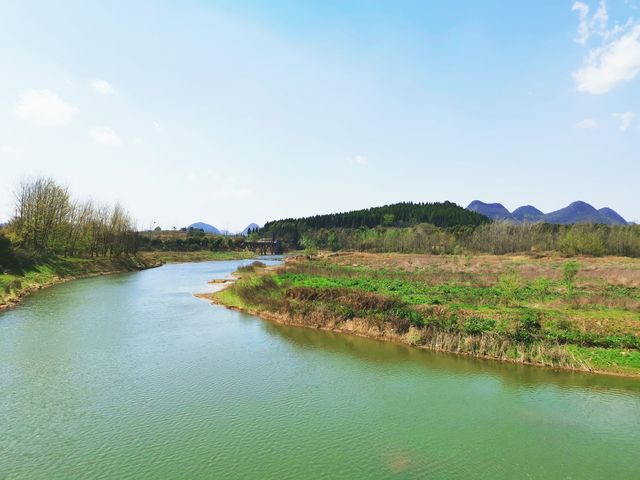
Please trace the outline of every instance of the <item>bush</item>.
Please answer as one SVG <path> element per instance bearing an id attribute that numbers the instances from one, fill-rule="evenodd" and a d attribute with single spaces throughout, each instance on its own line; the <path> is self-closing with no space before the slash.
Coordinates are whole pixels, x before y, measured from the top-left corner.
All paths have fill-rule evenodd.
<path id="1" fill-rule="evenodd" d="M 262 262 L 258 261 L 255 261 L 250 264 L 238 267 L 237 271 L 243 273 L 249 273 L 254 272 L 258 269 L 265 268 L 266 266 L 267 265 Z"/>
<path id="2" fill-rule="evenodd" d="M 498 283 L 498 287 L 500 296 L 503 302 L 507 305 L 512 305 L 515 301 L 517 297 L 519 286 L 520 288 L 520 280 L 516 273 L 511 274 L 500 277 Z"/>
<path id="3" fill-rule="evenodd" d="M 580 268 L 580 263 L 571 260 L 564 263 L 562 268 L 562 272 L 563 280 L 568 287 L 573 285 Z"/>
<path id="4" fill-rule="evenodd" d="M 488 319 L 476 317 L 472 317 L 467 319 L 464 325 L 464 330 L 466 334 L 473 335 L 479 335 L 485 332 L 492 331 L 496 325 L 496 321 L 492 319 Z"/>
<path id="5" fill-rule="evenodd" d="M 541 324 L 537 313 L 533 312 L 527 312 L 519 319 L 513 336 L 514 340 L 520 343 L 532 343 L 538 336 L 541 330 Z"/>
<path id="6" fill-rule="evenodd" d="M 536 293 L 538 297 L 543 301 L 546 297 L 550 295 L 552 291 L 552 283 L 550 279 L 546 277 L 538 277 L 535 281 L 531 283 L 531 287 Z"/>
<path id="7" fill-rule="evenodd" d="M 304 248 L 306 257 L 310 260 L 318 254 L 318 248 L 315 241 L 311 237 L 305 236 L 299 241 Z"/>
<path id="8" fill-rule="evenodd" d="M 2 233 L 0 233 L 0 273 L 13 270 L 15 271 L 19 270 L 20 264 L 20 260 L 17 255 L 13 247 L 12 241 L 6 236 Z"/>

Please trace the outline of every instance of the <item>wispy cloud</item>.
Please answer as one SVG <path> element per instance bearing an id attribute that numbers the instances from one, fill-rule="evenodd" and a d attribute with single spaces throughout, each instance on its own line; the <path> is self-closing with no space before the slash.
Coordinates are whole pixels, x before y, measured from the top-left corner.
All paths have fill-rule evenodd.
<path id="1" fill-rule="evenodd" d="M 614 113 L 611 115 L 619 121 L 619 131 L 624 132 L 629 128 L 634 119 L 636 115 L 634 112 L 626 112 L 622 113 Z"/>
<path id="2" fill-rule="evenodd" d="M 369 159 L 367 156 L 363 155 L 357 155 L 347 158 L 350 162 L 360 166 L 368 166 L 369 164 Z"/>
<path id="3" fill-rule="evenodd" d="M 606 93 L 618 86 L 634 79 L 640 72 L 640 24 L 630 18 L 623 24 L 615 24 L 609 28 L 609 19 L 606 2 L 601 0 L 598 8 L 593 15 L 589 15 L 590 9 L 588 5 L 582 2 L 575 2 L 571 10 L 577 11 L 579 21 L 576 42 L 585 45 L 594 36 L 598 38 L 600 44 L 591 49 L 584 58 L 582 66 L 573 73 L 578 91 L 597 95 Z"/>
<path id="4" fill-rule="evenodd" d="M 578 43 L 583 45 L 586 44 L 592 35 L 597 34 L 604 35 L 606 31 L 608 20 L 608 16 L 606 2 L 605 0 L 601 0 L 598 8 L 592 16 L 589 15 L 590 11 L 590 6 L 580 1 L 575 2 L 572 7 L 572 11 L 576 11 L 578 15 L 579 23 L 577 30 L 577 35 L 574 40 Z"/>
<path id="5" fill-rule="evenodd" d="M 59 126 L 66 125 L 70 123 L 74 115 L 78 112 L 77 108 L 65 102 L 54 92 L 48 89 L 39 90 L 31 89 L 23 93 L 18 102 L 16 109 L 16 115 L 20 118 L 37 125 L 54 126 Z"/>
<path id="6" fill-rule="evenodd" d="M 116 147 L 120 147 L 124 144 L 121 138 L 114 130 L 109 127 L 94 127 L 89 130 L 88 133 L 89 138 L 99 144 L 107 146 Z"/>
<path id="7" fill-rule="evenodd" d="M 95 79 L 91 83 L 93 90 L 98 93 L 102 95 L 110 95 L 115 94 L 115 90 L 111 84 L 105 80 Z"/>
<path id="8" fill-rule="evenodd" d="M 582 68 L 573 73 L 573 77 L 576 82 L 579 91 L 597 95 L 606 93 L 618 86 L 634 79 L 640 72 L 640 25 L 636 25 L 631 31 L 617 39 L 599 48 L 590 51 L 584 61 Z"/>
<path id="9" fill-rule="evenodd" d="M 579 129 L 593 130 L 597 128 L 598 125 L 596 120 L 592 118 L 586 118 L 577 123 L 576 123 L 575 127 Z"/>

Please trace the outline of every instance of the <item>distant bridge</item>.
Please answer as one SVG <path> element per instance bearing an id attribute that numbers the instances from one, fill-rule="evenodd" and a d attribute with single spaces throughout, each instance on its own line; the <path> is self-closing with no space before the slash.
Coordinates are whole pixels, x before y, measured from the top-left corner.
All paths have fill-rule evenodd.
<path id="1" fill-rule="evenodd" d="M 269 254 L 274 255 L 282 253 L 282 246 L 281 241 L 265 238 L 254 241 L 247 241 L 245 244 L 247 247 L 257 252 L 261 255 L 265 255 Z"/>

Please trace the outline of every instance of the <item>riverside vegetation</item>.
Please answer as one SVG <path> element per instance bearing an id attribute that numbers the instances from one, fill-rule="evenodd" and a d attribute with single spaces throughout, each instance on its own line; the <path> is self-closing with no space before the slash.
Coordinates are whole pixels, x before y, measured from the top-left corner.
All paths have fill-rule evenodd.
<path id="1" fill-rule="evenodd" d="M 258 263 L 243 270 L 242 279 L 214 297 L 218 302 L 287 323 L 341 330 L 377 338 L 391 339 L 417 346 L 503 360 L 637 375 L 640 370 L 640 262 L 629 257 L 640 257 L 640 226 L 519 224 L 492 222 L 486 217 L 446 201 L 442 203 L 403 203 L 358 211 L 270 222 L 252 237 L 266 236 L 282 241 L 291 248 L 305 247 L 307 259 L 299 258 L 276 270 L 265 270 Z M 245 238 L 206 234 L 198 229 L 139 232 L 121 205 L 104 206 L 73 200 L 67 189 L 44 177 L 23 183 L 16 192 L 16 215 L 0 232 L 0 308 L 10 305 L 32 290 L 70 278 L 152 267 L 171 261 L 219 260 L 254 256 L 245 249 Z M 347 253 L 316 256 L 318 250 Z M 574 260 L 560 257 L 592 255 Z"/>
<path id="2" fill-rule="evenodd" d="M 100 205 L 92 201 L 82 201 L 73 199 L 67 188 L 48 178 L 41 177 L 23 182 L 16 191 L 15 215 L 7 225 L 0 228 L 0 309 L 13 305 L 31 291 L 69 279 L 94 275 L 151 268 L 169 262 L 224 260 L 253 256 L 252 252 L 244 251 L 244 239 L 210 235 L 195 231 L 139 233 L 128 213 L 119 205 Z"/>
<path id="3" fill-rule="evenodd" d="M 564 368 L 640 376 L 640 261 L 618 257 L 565 259 L 557 256 L 423 255 L 340 253 L 308 258 L 300 255 L 274 270 L 256 264 L 240 269 L 238 281 L 210 297 L 216 302 L 283 323 L 335 330 L 432 349 L 508 361 Z"/>
<path id="4" fill-rule="evenodd" d="M 450 202 L 417 204 L 405 203 L 349 212 L 267 222 L 260 232 L 260 236 L 277 238 L 285 242 L 291 248 L 314 248 L 333 251 L 346 250 L 387 252 L 449 254 L 460 254 L 466 252 L 495 254 L 499 255 L 524 252 L 557 252 L 566 256 L 581 255 L 601 256 L 606 255 L 640 257 L 640 225 L 620 226 L 597 224 L 585 224 L 565 225 L 542 223 L 491 222 L 487 217 L 467 210 Z"/>

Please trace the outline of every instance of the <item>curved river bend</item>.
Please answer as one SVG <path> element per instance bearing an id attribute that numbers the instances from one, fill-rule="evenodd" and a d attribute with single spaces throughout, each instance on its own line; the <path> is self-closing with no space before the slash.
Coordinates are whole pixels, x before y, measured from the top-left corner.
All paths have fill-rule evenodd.
<path id="1" fill-rule="evenodd" d="M 638 478 L 640 467 L 640 381 L 546 370 L 457 357 L 320 331 L 279 326 L 199 300 L 191 294 L 207 290 L 209 279 L 224 277 L 243 262 L 225 262 L 170 265 L 158 269 L 71 282 L 34 294 L 13 310 L 0 314 L 0 479 L 257 478 L 262 479 L 313 478 L 553 479 Z"/>

